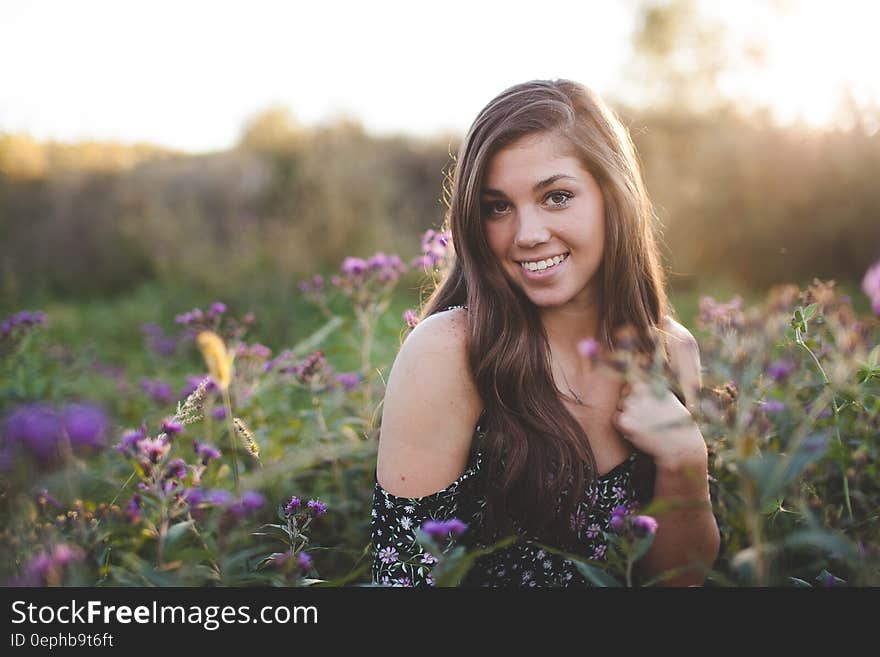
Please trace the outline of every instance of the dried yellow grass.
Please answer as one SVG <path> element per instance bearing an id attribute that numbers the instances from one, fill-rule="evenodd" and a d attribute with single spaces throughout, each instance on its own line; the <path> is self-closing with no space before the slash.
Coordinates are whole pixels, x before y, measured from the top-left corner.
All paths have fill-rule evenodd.
<path id="1" fill-rule="evenodd" d="M 228 353 L 222 338 L 212 331 L 202 331 L 196 337 L 196 343 L 202 354 L 211 375 L 221 391 L 227 391 L 232 379 L 232 367 L 235 353 Z"/>

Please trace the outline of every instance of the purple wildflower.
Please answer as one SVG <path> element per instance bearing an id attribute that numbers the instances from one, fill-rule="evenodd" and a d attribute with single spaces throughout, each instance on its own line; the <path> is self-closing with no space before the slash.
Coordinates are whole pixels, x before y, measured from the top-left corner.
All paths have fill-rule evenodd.
<path id="1" fill-rule="evenodd" d="M 577 349 L 579 354 L 584 357 L 592 360 L 598 357 L 600 349 L 598 341 L 592 338 L 587 338 L 579 341 L 577 344 Z"/>
<path id="2" fill-rule="evenodd" d="M 186 477 L 187 471 L 187 464 L 182 458 L 177 458 L 168 463 L 167 467 L 170 475 L 182 481 Z"/>
<path id="3" fill-rule="evenodd" d="M 248 357 L 260 360 L 268 360 L 271 356 L 271 349 L 259 343 L 255 343 L 250 346 L 243 344 L 238 345 L 237 356 L 244 358 Z"/>
<path id="4" fill-rule="evenodd" d="M 17 580 L 16 584 L 32 586 L 59 585 L 65 568 L 73 562 L 82 560 L 85 556 L 83 551 L 78 547 L 62 543 L 57 545 L 51 552 L 40 551 L 23 567 L 23 577 Z"/>
<path id="5" fill-rule="evenodd" d="M 218 420 L 222 420 L 226 418 L 226 409 L 222 406 L 217 406 L 212 410 L 211 414 L 214 419 Z"/>
<path id="6" fill-rule="evenodd" d="M 311 511 L 315 517 L 323 515 L 327 512 L 327 508 L 325 504 L 320 501 L 316 499 L 310 499 L 307 504 L 307 506 Z"/>
<path id="7" fill-rule="evenodd" d="M 17 328 L 27 328 L 45 324 L 45 313 L 38 311 L 31 312 L 25 310 L 17 313 L 3 320 L 0 324 L 0 337 L 5 337 L 9 335 Z"/>
<path id="8" fill-rule="evenodd" d="M 345 257 L 341 266 L 341 272 L 350 276 L 358 276 L 364 273 L 368 267 L 367 262 L 359 258 L 351 257 Z"/>
<path id="9" fill-rule="evenodd" d="M 49 503 L 57 509 L 62 509 L 63 507 L 61 503 L 49 493 L 48 489 L 42 488 L 37 492 L 36 499 L 37 504 L 41 507 L 45 507 Z"/>
<path id="10" fill-rule="evenodd" d="M 115 446 L 117 450 L 124 455 L 130 456 L 138 451 L 138 443 L 139 443 L 146 438 L 146 426 L 142 425 L 141 429 L 133 430 L 129 430 L 124 433 L 119 443 Z"/>
<path id="11" fill-rule="evenodd" d="M 619 533 L 625 526 L 625 520 L 623 515 L 613 515 L 610 520 L 609 525 L 612 530 Z"/>
<path id="12" fill-rule="evenodd" d="M 150 462 L 156 464 L 170 450 L 170 444 L 166 439 L 158 437 L 156 438 L 146 438 L 138 443 L 138 447 L 142 455 Z"/>
<path id="13" fill-rule="evenodd" d="M 292 515 L 301 507 L 301 503 L 300 499 L 293 495 L 288 503 L 285 508 L 285 514 L 289 516 Z"/>
<path id="14" fill-rule="evenodd" d="M 320 275 L 316 275 L 311 279 L 304 280 L 299 283 L 299 288 L 304 294 L 316 296 L 320 295 L 323 291 L 325 286 L 323 277 Z"/>
<path id="15" fill-rule="evenodd" d="M 181 390 L 179 395 L 180 399 L 184 399 L 194 392 L 205 378 L 209 379 L 206 390 L 209 391 L 216 390 L 216 383 L 207 375 L 195 376 L 191 375 L 187 377 L 187 383 Z"/>
<path id="16" fill-rule="evenodd" d="M 258 509 L 265 505 L 265 497 L 260 493 L 256 491 L 244 491 L 241 496 L 241 503 L 244 508 L 250 511 Z"/>
<path id="17" fill-rule="evenodd" d="M 367 259 L 367 268 L 371 270 L 380 270 L 388 267 L 390 263 L 388 256 L 382 252 L 378 252 Z"/>
<path id="18" fill-rule="evenodd" d="M 203 465 L 207 465 L 209 461 L 220 458 L 221 453 L 217 448 L 205 443 L 201 443 L 197 441 L 194 441 L 193 446 L 197 456 L 200 458 Z"/>
<path id="19" fill-rule="evenodd" d="M 421 239 L 421 245 L 422 255 L 414 259 L 411 263 L 413 267 L 424 269 L 431 269 L 444 264 L 449 255 L 451 239 L 448 233 L 429 229 L 423 235 Z"/>
<path id="20" fill-rule="evenodd" d="M 13 412 L 6 420 L 4 432 L 9 444 L 21 444 L 25 447 L 36 457 L 44 462 L 49 461 L 57 452 L 57 446 L 62 428 L 62 421 L 57 412 L 46 404 L 39 403 L 20 407 Z"/>
<path id="21" fill-rule="evenodd" d="M 97 406 L 90 404 L 70 404 L 63 410 L 63 418 L 64 428 L 73 447 L 84 447 L 94 449 L 102 447 L 107 429 L 107 418 L 103 411 Z"/>
<path id="22" fill-rule="evenodd" d="M 348 373 L 341 373 L 336 375 L 335 380 L 337 384 L 347 391 L 356 390 L 360 383 L 360 377 L 358 373 L 354 372 L 350 372 Z"/>
<path id="23" fill-rule="evenodd" d="M 770 400 L 764 401 L 763 408 L 766 413 L 778 413 L 784 411 L 786 407 L 785 403 L 780 400 Z"/>
<path id="24" fill-rule="evenodd" d="M 435 540 L 441 540 L 446 539 L 449 535 L 458 536 L 464 533 L 468 525 L 456 517 L 445 521 L 429 520 L 421 525 L 421 530 Z"/>
<path id="25" fill-rule="evenodd" d="M 872 302 L 872 310 L 880 317 L 880 260 L 867 270 L 862 281 L 862 289 Z"/>
<path id="26" fill-rule="evenodd" d="M 199 505 L 206 499 L 205 492 L 200 488 L 194 487 L 186 490 L 183 496 L 186 501 L 190 506 L 194 507 Z"/>
<path id="27" fill-rule="evenodd" d="M 84 554 L 80 548 L 61 543 L 57 545 L 52 552 L 52 561 L 58 566 L 63 567 L 75 561 L 81 560 L 84 556 Z"/>
<path id="28" fill-rule="evenodd" d="M 224 303 L 220 302 L 214 302 L 210 307 L 208 311 L 209 318 L 213 318 L 222 315 L 227 311 L 227 307 Z"/>
<path id="29" fill-rule="evenodd" d="M 658 527 L 658 523 L 653 517 L 646 515 L 638 515 L 633 518 L 632 523 L 633 527 L 637 534 L 643 535 L 655 533 Z"/>
<path id="30" fill-rule="evenodd" d="M 429 269 L 433 268 L 434 263 L 434 259 L 430 256 L 426 255 L 419 255 L 412 259 L 410 263 L 410 266 L 416 269 Z"/>
<path id="31" fill-rule="evenodd" d="M 177 342 L 176 338 L 165 335 L 162 327 L 157 324 L 151 323 L 145 323 L 141 325 L 141 330 L 145 336 L 149 348 L 156 353 L 163 356 L 171 356 L 175 351 L 177 347 Z"/>
<path id="32" fill-rule="evenodd" d="M 308 554 L 304 552 L 300 552 L 297 559 L 298 565 L 304 570 L 310 570 L 313 566 L 313 561 L 312 557 Z"/>
<path id="33" fill-rule="evenodd" d="M 782 383 L 787 380 L 796 367 L 796 364 L 790 360 L 784 359 L 775 361 L 767 368 L 767 373 L 774 381 Z"/>
<path id="34" fill-rule="evenodd" d="M 731 326 L 737 328 L 742 327 L 744 320 L 744 315 L 742 311 L 742 307 L 743 299 L 737 294 L 730 302 L 718 302 L 713 297 L 707 296 L 701 297 L 699 301 L 699 322 L 705 325 L 716 325 L 722 327 L 726 327 Z"/>
<path id="35" fill-rule="evenodd" d="M 142 498 L 140 494 L 134 494 L 126 507 L 125 512 L 131 523 L 136 523 L 141 519 L 142 513 Z"/>
<path id="36" fill-rule="evenodd" d="M 171 386 L 167 383 L 158 380 L 142 379 L 141 384 L 142 389 L 158 404 L 167 404 L 173 401 L 174 396 Z"/>
<path id="37" fill-rule="evenodd" d="M 409 328 L 414 328 L 418 325 L 419 321 L 418 314 L 414 311 L 410 309 L 403 312 L 403 319 Z"/>
<path id="38" fill-rule="evenodd" d="M 179 433 L 183 430 L 183 424 L 171 417 L 168 417 L 163 420 L 161 430 L 170 437 Z"/>
<path id="39" fill-rule="evenodd" d="M 244 491 L 239 500 L 229 506 L 229 512 L 235 517 L 240 518 L 261 508 L 265 503 L 265 498 L 261 493 L 254 491 Z"/>
<path id="40" fill-rule="evenodd" d="M 231 493 L 224 489 L 214 489 L 208 493 L 205 499 L 208 502 L 216 506 L 223 507 L 229 506 L 233 503 L 234 499 Z"/>
<path id="41" fill-rule="evenodd" d="M 24 569 L 25 576 L 29 582 L 34 584 L 38 583 L 42 583 L 52 567 L 52 560 L 49 554 L 43 552 L 39 552 L 27 563 Z"/>

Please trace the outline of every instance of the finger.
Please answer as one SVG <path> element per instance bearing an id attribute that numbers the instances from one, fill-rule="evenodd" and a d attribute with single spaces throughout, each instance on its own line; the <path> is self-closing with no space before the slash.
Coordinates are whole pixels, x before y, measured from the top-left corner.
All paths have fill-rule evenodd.
<path id="1" fill-rule="evenodd" d="M 625 436 L 629 433 L 623 426 L 624 418 L 624 412 L 619 410 L 612 414 L 611 420 L 614 427 L 618 431 Z"/>

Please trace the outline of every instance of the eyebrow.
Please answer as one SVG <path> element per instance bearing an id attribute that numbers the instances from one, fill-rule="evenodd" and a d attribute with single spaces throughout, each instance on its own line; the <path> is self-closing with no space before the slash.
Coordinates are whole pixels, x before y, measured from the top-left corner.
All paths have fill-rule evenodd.
<path id="1" fill-rule="evenodd" d="M 559 180 L 563 179 L 576 180 L 574 177 L 566 174 L 557 173 L 537 183 L 533 187 L 533 192 L 536 192 L 543 188 L 548 186 Z M 481 193 L 484 195 L 505 196 L 503 192 L 499 190 L 489 188 L 487 189 L 483 189 Z"/>

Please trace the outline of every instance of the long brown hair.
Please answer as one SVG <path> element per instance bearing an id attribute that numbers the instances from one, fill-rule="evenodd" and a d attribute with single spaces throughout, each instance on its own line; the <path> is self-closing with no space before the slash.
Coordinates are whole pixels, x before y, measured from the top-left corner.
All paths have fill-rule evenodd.
<path id="1" fill-rule="evenodd" d="M 444 277 L 423 306 L 423 318 L 455 304 L 468 306 L 468 361 L 484 406 L 486 433 L 483 444 L 483 461 L 489 481 L 485 519 L 487 532 L 511 530 L 511 519 L 530 532 L 556 540 L 561 545 L 573 545 L 574 535 L 570 520 L 585 492 L 584 464 L 588 464 L 590 481 L 596 483 L 596 463 L 585 432 L 563 404 L 553 380 L 549 343 L 537 309 L 511 280 L 489 249 L 481 214 L 480 193 L 490 160 L 498 151 L 522 137 L 541 132 L 555 133 L 567 139 L 602 191 L 605 208 L 605 251 L 600 269 L 602 310 L 598 340 L 608 349 L 614 349 L 616 329 L 628 325 L 635 330 L 638 350 L 652 354 L 655 344 L 653 328 L 659 326 L 661 317 L 669 313 L 655 231 L 656 220 L 644 187 L 637 156 L 629 134 L 612 110 L 590 89 L 568 80 L 537 80 L 509 87 L 482 109 L 465 136 L 455 160 L 444 228 L 451 233 L 454 255 Z"/>

